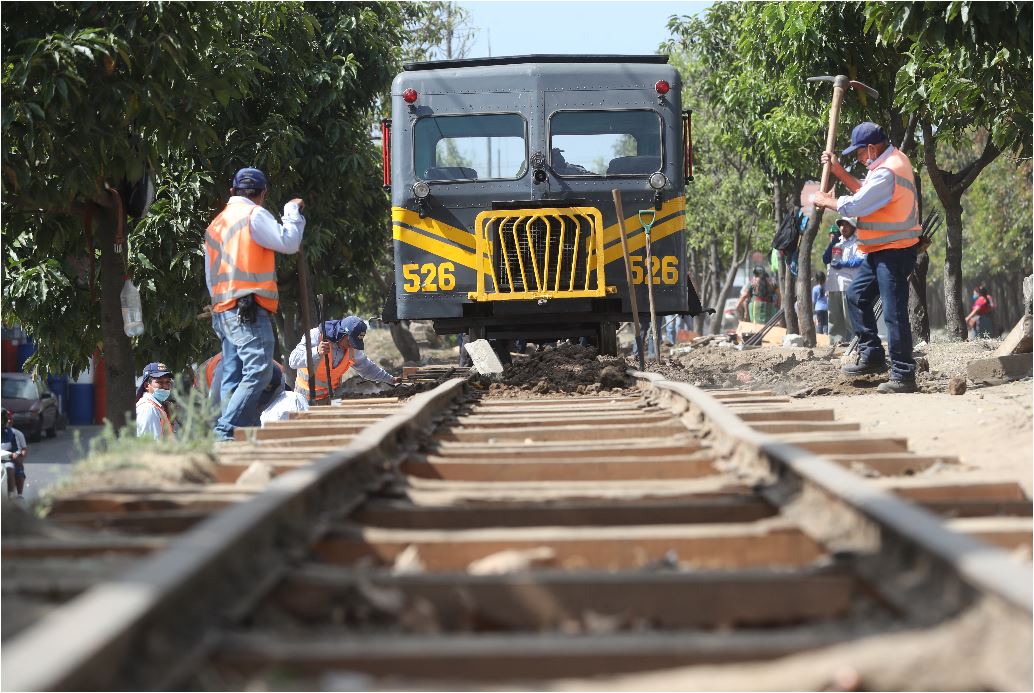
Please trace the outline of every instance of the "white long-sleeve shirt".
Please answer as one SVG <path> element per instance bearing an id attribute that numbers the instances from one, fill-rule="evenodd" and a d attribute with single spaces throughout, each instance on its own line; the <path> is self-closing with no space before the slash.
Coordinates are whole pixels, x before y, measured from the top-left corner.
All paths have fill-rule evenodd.
<path id="1" fill-rule="evenodd" d="M 842 238 L 833 246 L 842 250 L 839 260 L 842 266 L 838 268 L 830 265 L 828 269 L 827 280 L 825 285 L 826 291 L 846 291 L 860 270 L 860 265 L 854 263 L 866 257 L 866 253 L 859 250 L 856 233 L 847 238 Z"/>
<path id="2" fill-rule="evenodd" d="M 297 203 L 290 202 L 284 205 L 283 224 L 278 223 L 273 215 L 267 210 L 261 207 L 253 212 L 251 219 L 251 235 L 253 240 L 262 247 L 284 254 L 294 254 L 299 250 L 306 222 Z M 231 196 L 227 203 L 245 203 L 257 207 L 255 202 L 245 196 Z M 212 294 L 209 261 L 205 261 L 205 278 L 210 294 Z"/>
<path id="3" fill-rule="evenodd" d="M 136 403 L 136 415 L 137 437 L 143 437 L 150 434 L 155 440 L 161 440 L 163 433 L 161 416 L 154 405 L 161 407 L 161 403 L 156 400 L 151 393 L 145 392 Z"/>
<path id="4" fill-rule="evenodd" d="M 837 210 L 842 216 L 851 217 L 862 217 L 873 213 L 891 202 L 895 184 L 893 171 L 886 168 L 876 170 L 889 156 L 895 149 L 892 145 L 888 145 L 887 149 L 878 157 L 867 165 L 869 172 L 866 176 L 860 189 L 852 195 L 840 196 L 837 200 Z"/>
<path id="5" fill-rule="evenodd" d="M 380 382 L 391 383 L 395 379 L 389 373 L 368 358 L 362 350 L 352 349 L 353 367 L 357 373 L 365 379 Z M 295 369 L 307 368 L 305 342 L 304 335 L 289 357 L 289 366 Z M 323 362 L 323 356 L 318 353 L 318 347 L 320 340 L 319 328 L 313 328 L 309 333 L 312 346 L 312 355 L 314 366 L 318 367 Z M 338 366 L 344 357 L 344 350 L 335 343 L 331 343 L 331 354 L 332 366 Z"/>

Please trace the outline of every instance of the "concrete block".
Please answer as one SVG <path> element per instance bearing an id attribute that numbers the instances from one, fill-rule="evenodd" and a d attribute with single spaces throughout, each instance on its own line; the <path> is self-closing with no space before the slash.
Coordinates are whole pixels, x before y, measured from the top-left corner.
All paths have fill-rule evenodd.
<path id="1" fill-rule="evenodd" d="M 805 347 L 805 340 L 801 335 L 790 333 L 783 336 L 782 347 Z"/>
<path id="2" fill-rule="evenodd" d="M 967 374 L 970 380 L 976 383 L 994 383 L 1020 379 L 1031 376 L 1034 365 L 1034 355 L 1028 354 L 1017 354 L 980 359 L 967 363 Z"/>
<path id="3" fill-rule="evenodd" d="M 468 343 L 464 343 L 464 347 L 471 358 L 474 367 L 481 375 L 497 375 L 502 373 L 504 369 L 498 357 L 495 353 L 487 339 L 480 339 Z"/>
<path id="4" fill-rule="evenodd" d="M 995 356 L 1004 356 L 1016 353 L 1030 353 L 1034 344 L 1034 339 L 1032 339 L 1032 316 L 1028 314 L 1023 316 L 998 348 L 994 352 Z"/>

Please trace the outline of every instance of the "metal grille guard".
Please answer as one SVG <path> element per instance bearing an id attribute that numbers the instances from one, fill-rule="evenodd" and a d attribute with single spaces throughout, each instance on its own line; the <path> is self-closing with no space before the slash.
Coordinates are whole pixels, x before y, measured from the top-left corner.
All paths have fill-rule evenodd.
<path id="1" fill-rule="evenodd" d="M 592 207 L 572 207 L 484 211 L 475 218 L 475 252 L 477 260 L 477 289 L 467 295 L 475 301 L 520 300 L 548 300 L 556 298 L 594 298 L 616 293 L 616 287 L 606 285 L 603 257 L 603 227 L 601 211 Z"/>

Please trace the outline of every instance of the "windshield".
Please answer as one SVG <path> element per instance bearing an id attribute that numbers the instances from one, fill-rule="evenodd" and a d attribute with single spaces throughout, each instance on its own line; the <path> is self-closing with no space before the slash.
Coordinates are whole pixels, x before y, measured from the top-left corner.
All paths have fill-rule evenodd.
<path id="1" fill-rule="evenodd" d="M 550 121 L 551 168 L 560 176 L 594 176 L 649 175 L 661 169 L 663 162 L 661 154 L 661 121 L 657 112 L 644 111 L 565 111 L 554 113 Z"/>
<path id="2" fill-rule="evenodd" d="M 36 388 L 32 381 L 28 380 L 12 378 L 2 378 L 2 397 L 7 398 L 33 400 L 38 399 L 38 393 Z"/>
<path id="3" fill-rule="evenodd" d="M 523 175 L 526 169 L 526 139 L 524 118 L 516 114 L 480 114 L 468 115 L 429 116 L 418 120 L 414 129 L 414 165 L 417 178 L 425 180 L 460 180 L 515 179 Z"/>

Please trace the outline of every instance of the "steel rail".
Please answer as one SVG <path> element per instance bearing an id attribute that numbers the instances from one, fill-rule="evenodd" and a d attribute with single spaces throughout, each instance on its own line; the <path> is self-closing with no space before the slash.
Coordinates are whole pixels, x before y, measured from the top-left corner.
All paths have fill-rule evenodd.
<path id="1" fill-rule="evenodd" d="M 7 690 L 142 690 L 154 687 L 155 682 L 176 680 L 183 662 L 203 655 L 210 643 L 196 639 L 211 626 L 227 623 L 270 587 L 279 576 L 293 546 L 304 547 L 331 501 L 347 512 L 360 504 L 367 493 L 383 484 L 386 463 L 462 395 L 466 378 L 453 378 L 431 390 L 414 396 L 400 411 L 361 432 L 351 443 L 307 466 L 276 477 L 264 491 L 251 500 L 227 508 L 172 541 L 167 549 L 149 558 L 125 575 L 98 585 L 44 618 L 2 648 L 2 689 Z"/>
<path id="2" fill-rule="evenodd" d="M 1034 576 L 1029 566 L 1019 563 L 1005 550 L 948 529 L 937 516 L 859 478 L 829 460 L 751 428 L 710 394 L 688 384 L 668 381 L 653 373 L 629 371 L 640 383 L 667 396 L 669 406 L 681 407 L 690 420 L 712 432 L 742 469 L 765 473 L 774 484 L 767 495 L 783 507 L 800 504 L 794 517 L 809 534 L 832 549 L 857 554 L 859 567 L 895 604 L 919 622 L 935 621 L 972 604 L 981 596 L 991 596 L 1022 612 L 1028 626 L 1034 610 Z"/>

